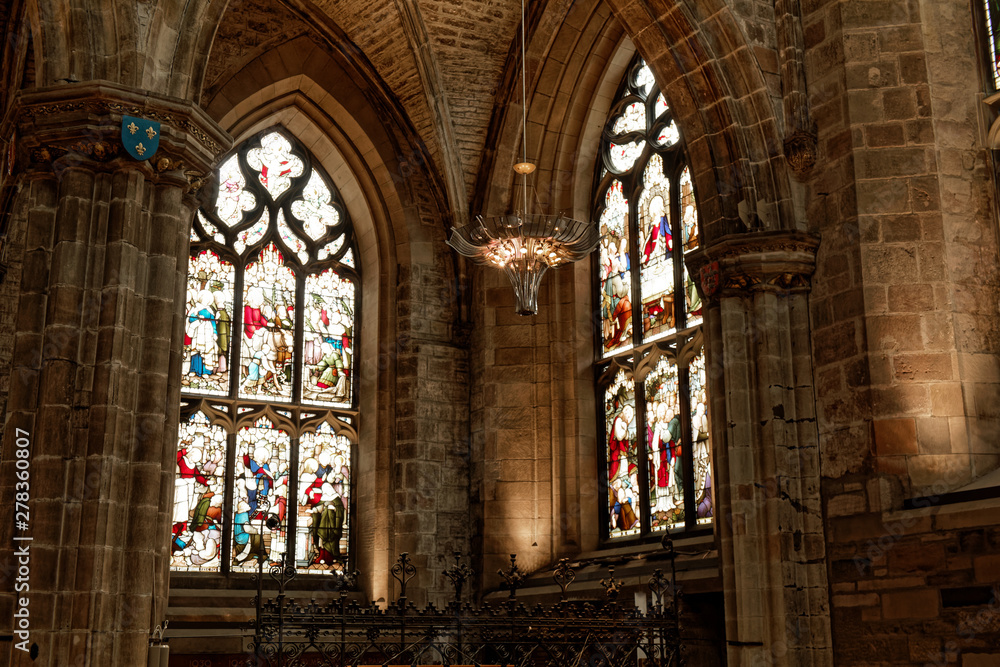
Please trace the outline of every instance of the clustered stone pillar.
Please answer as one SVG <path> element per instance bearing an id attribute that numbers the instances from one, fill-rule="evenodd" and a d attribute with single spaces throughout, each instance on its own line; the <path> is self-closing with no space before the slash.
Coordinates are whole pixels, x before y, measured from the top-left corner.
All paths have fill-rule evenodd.
<path id="1" fill-rule="evenodd" d="M 198 203 L 193 195 L 230 139 L 196 106 L 100 81 L 42 89 L 21 95 L 4 121 L 2 135 L 15 138 L 26 231 L 9 404 L 0 456 L 0 497 L 4 502 L 0 528 L 0 634 L 9 634 L 15 612 L 27 600 L 29 645 L 37 645 L 37 660 L 15 646 L 8 664 L 68 667 L 79 665 L 145 665 L 149 630 L 165 616 L 183 326 L 189 228 Z M 161 122 L 158 150 L 149 160 L 137 161 L 126 153 L 121 140 L 123 114 Z M 14 498 L 26 499 L 26 523 L 16 524 Z M 24 561 L 28 565 L 27 589 L 16 588 Z M 28 466 L 19 463 L 26 445 Z M 15 555 L 27 545 L 29 557 Z"/>
<path id="2" fill-rule="evenodd" d="M 710 385 L 718 515 L 716 519 L 723 570 L 729 664 L 735 667 L 753 665 L 811 666 L 832 665 L 829 600 L 819 481 L 819 456 L 812 374 L 808 305 L 809 277 L 813 271 L 817 241 L 803 232 L 768 232 L 726 237 L 705 249 L 690 263 L 699 274 L 708 304 Z"/>

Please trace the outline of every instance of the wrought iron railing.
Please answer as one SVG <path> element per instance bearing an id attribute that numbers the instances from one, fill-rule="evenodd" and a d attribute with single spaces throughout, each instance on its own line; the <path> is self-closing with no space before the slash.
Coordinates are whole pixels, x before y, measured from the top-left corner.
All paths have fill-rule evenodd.
<path id="1" fill-rule="evenodd" d="M 269 576 L 277 585 L 277 596 L 264 601 L 261 591 L 264 575 L 259 571 L 253 637 L 247 664 L 254 667 L 341 667 L 414 665 L 551 667 L 681 667 L 682 644 L 680 638 L 679 594 L 676 587 L 672 543 L 665 542 L 671 564 L 669 576 L 657 569 L 645 584 L 652 597 L 648 610 L 641 610 L 618 599 L 624 583 L 614 577 L 613 567 L 601 582 L 605 592 L 603 600 L 569 600 L 567 592 L 576 575 L 565 558 L 553 570 L 553 577 L 561 592 L 559 602 L 527 607 L 515 597 L 526 579 L 512 553 L 508 570 L 498 571 L 510 596 L 499 602 L 476 605 L 460 602 L 462 588 L 473 572 L 456 557 L 455 565 L 444 572 L 455 588 L 455 599 L 440 610 L 431 604 L 420 610 L 406 599 L 407 584 L 417 572 L 407 553 L 402 553 L 390 570 L 400 587 L 400 598 L 385 608 L 348 599 L 348 591 L 354 588 L 358 572 L 338 576 L 333 585 L 340 597 L 325 604 L 299 602 L 286 596 L 286 586 L 296 574 L 293 567 L 275 567 Z"/>

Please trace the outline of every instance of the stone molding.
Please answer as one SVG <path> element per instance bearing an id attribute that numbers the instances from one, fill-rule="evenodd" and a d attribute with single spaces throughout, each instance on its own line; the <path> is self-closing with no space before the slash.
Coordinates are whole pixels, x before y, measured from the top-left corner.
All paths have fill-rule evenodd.
<path id="1" fill-rule="evenodd" d="M 745 296 L 756 291 L 787 292 L 809 292 L 810 279 L 815 269 L 815 260 L 819 239 L 808 233 L 796 231 L 776 231 L 724 236 L 710 246 L 691 252 L 686 259 L 690 274 L 700 276 L 697 285 L 703 299 L 710 300 L 732 296 Z"/>
<path id="2" fill-rule="evenodd" d="M 0 136 L 13 137 L 16 146 L 13 172 L 18 173 L 57 170 L 76 164 L 86 164 L 94 168 L 118 169 L 130 166 L 145 170 L 152 176 L 169 174 L 176 179 L 182 173 L 190 192 L 196 192 L 210 174 L 220 155 L 231 147 L 233 141 L 205 112 L 192 102 L 126 87 L 106 81 L 94 81 L 19 92 L 0 123 Z M 161 122 L 160 147 L 150 160 L 137 161 L 127 155 L 121 142 L 121 120 L 125 114 Z"/>

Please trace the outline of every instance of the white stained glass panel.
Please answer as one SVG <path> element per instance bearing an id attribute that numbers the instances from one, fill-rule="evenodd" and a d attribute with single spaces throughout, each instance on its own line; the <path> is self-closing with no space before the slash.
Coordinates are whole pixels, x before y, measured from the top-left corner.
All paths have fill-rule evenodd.
<path id="1" fill-rule="evenodd" d="M 668 111 L 669 107 L 663 94 L 661 92 L 657 97 L 655 104 L 655 118 L 658 118 Z"/>
<path id="2" fill-rule="evenodd" d="M 300 439 L 296 542 L 296 567 L 312 573 L 334 573 L 342 569 L 348 554 L 350 519 L 350 442 L 346 436 L 336 434 L 331 426 L 325 422 L 313 433 L 303 434 Z"/>
<path id="3" fill-rule="evenodd" d="M 235 572 L 257 572 L 259 559 L 265 560 L 265 569 L 281 564 L 287 549 L 288 511 L 288 486 L 290 457 L 290 439 L 287 433 L 277 428 L 267 418 L 261 418 L 252 425 L 240 428 L 236 436 L 235 479 L 233 497 L 234 510 L 232 556 L 231 570 Z M 273 527 L 267 525 L 268 518 L 276 519 L 277 525 Z"/>
<path id="4" fill-rule="evenodd" d="M 601 240 L 600 245 L 601 305 L 603 350 L 606 355 L 628 348 L 632 342 L 632 327 L 631 260 L 629 248 L 629 204 L 622 191 L 622 182 L 615 180 L 605 194 L 606 207 L 600 219 Z"/>
<path id="5" fill-rule="evenodd" d="M 339 215 L 337 210 L 330 205 L 331 195 L 329 189 L 318 174 L 313 172 L 303 192 L 303 198 L 295 201 L 291 204 L 292 213 L 301 221 L 306 234 L 313 240 L 318 240 L 325 235 L 328 228 L 338 223 Z"/>
<path id="6" fill-rule="evenodd" d="M 675 124 L 672 120 L 670 124 L 662 128 L 657 135 L 656 143 L 663 148 L 672 146 L 678 142 L 680 138 L 679 132 Z"/>
<path id="7" fill-rule="evenodd" d="M 662 160 L 659 155 L 652 155 L 644 174 L 644 187 L 638 203 L 640 237 L 640 285 L 642 304 L 642 340 L 649 340 L 675 330 L 673 241 L 672 228 L 669 214 L 670 184 L 664 174 Z"/>
<path id="8" fill-rule="evenodd" d="M 323 260 L 335 255 L 343 244 L 344 240 L 344 236 L 341 235 L 334 241 L 325 245 L 318 251 L 317 256 L 318 260 Z"/>
<path id="9" fill-rule="evenodd" d="M 304 311 L 302 394 L 303 402 L 347 407 L 351 404 L 354 354 L 354 310 L 355 288 L 352 280 L 341 278 L 334 270 L 330 269 L 320 274 L 308 276 L 306 280 L 306 299 Z"/>
<path id="10" fill-rule="evenodd" d="M 268 230 L 269 224 L 269 219 L 265 216 L 257 220 L 254 224 L 238 233 L 233 246 L 237 253 L 242 254 L 245 249 L 261 241 Z"/>
<path id="11" fill-rule="evenodd" d="M 677 368 L 671 359 L 663 356 L 645 380 L 647 435 L 647 446 L 651 524 L 653 531 L 685 523 L 684 502 L 683 455 L 678 375 Z"/>
<path id="12" fill-rule="evenodd" d="M 274 244 L 270 244 L 260 252 L 257 259 L 246 267 L 244 278 L 241 367 L 239 393 L 241 397 L 285 401 L 291 399 L 292 373 L 294 358 L 294 320 L 296 281 L 294 273 L 284 265 L 283 257 Z"/>
<path id="13" fill-rule="evenodd" d="M 224 244 L 225 240 L 223 235 L 213 223 L 207 219 L 200 210 L 198 213 L 198 219 L 204 230 L 214 241 L 220 244 Z"/>
<path id="14" fill-rule="evenodd" d="M 697 523 L 702 524 L 710 523 L 714 514 L 714 504 L 709 426 L 708 417 L 707 382 L 704 349 L 702 349 L 689 365 L 689 380 L 693 450 L 695 493 Z"/>
<path id="15" fill-rule="evenodd" d="M 280 133 L 274 132 L 264 136 L 261 140 L 261 147 L 252 149 L 247 154 L 247 162 L 251 168 L 258 172 L 258 178 L 260 182 L 267 190 L 273 200 L 290 187 L 291 179 L 303 175 L 304 165 L 301 159 L 291 152 L 291 144 Z"/>
<path id="16" fill-rule="evenodd" d="M 639 499 L 638 460 L 634 380 L 622 369 L 605 392 L 605 411 L 607 443 L 606 451 L 608 471 L 609 535 L 613 538 L 639 533 L 641 526 Z"/>
<path id="17" fill-rule="evenodd" d="M 680 203 L 682 219 L 683 249 L 685 253 L 699 247 L 699 235 L 697 209 L 689 167 L 685 167 L 680 178 Z"/>
<path id="18" fill-rule="evenodd" d="M 211 425 L 204 413 L 196 412 L 179 427 L 171 545 L 171 567 L 176 570 L 192 572 L 220 571 L 221 553 L 225 491 L 226 433 L 221 427 Z"/>
<path id="19" fill-rule="evenodd" d="M 628 106 L 624 112 L 615 123 L 612 130 L 614 134 L 622 134 L 635 131 L 643 132 L 646 128 L 646 116 L 644 103 L 639 102 L 634 102 Z"/>
<path id="20" fill-rule="evenodd" d="M 278 211 L 276 222 L 281 239 L 285 244 L 298 258 L 300 262 L 304 265 L 308 263 L 308 251 L 306 245 L 290 227 L 285 220 L 283 211 Z"/>
<path id="21" fill-rule="evenodd" d="M 608 149 L 608 154 L 612 164 L 618 172 L 626 172 L 630 170 L 641 155 L 646 144 L 645 140 L 638 140 L 622 145 L 611 143 Z"/>
<path id="22" fill-rule="evenodd" d="M 648 95 L 655 83 L 655 78 L 649 66 L 644 63 L 643 64 L 636 77 L 635 84 L 636 86 L 644 97 Z"/>
<path id="23" fill-rule="evenodd" d="M 185 313 L 181 389 L 185 393 L 216 395 L 227 395 L 229 388 L 229 363 L 232 328 L 234 268 L 232 264 L 222 259 L 212 250 L 204 250 L 190 258 L 187 284 Z"/>
<path id="24" fill-rule="evenodd" d="M 246 181 L 239 168 L 238 157 L 234 154 L 219 168 L 219 186 L 216 207 L 217 214 L 224 224 L 230 227 L 237 225 L 242 220 L 243 212 L 253 209 L 256 205 L 256 200 L 253 194 L 245 189 Z"/>

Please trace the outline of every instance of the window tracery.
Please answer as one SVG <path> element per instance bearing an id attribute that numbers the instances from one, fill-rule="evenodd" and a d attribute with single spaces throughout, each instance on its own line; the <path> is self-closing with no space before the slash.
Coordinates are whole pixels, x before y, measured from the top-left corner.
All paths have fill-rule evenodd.
<path id="1" fill-rule="evenodd" d="M 216 201 L 200 210 L 192 227 L 181 385 L 182 398 L 172 539 L 172 569 L 187 572 L 255 572 L 261 559 L 267 566 L 285 563 L 306 572 L 333 573 L 346 567 L 350 545 L 352 447 L 357 443 L 354 371 L 359 274 L 355 267 L 352 227 L 336 190 L 293 137 L 277 127 L 249 139 L 219 166 Z"/>
<path id="2" fill-rule="evenodd" d="M 595 215 L 602 232 L 597 274 L 599 338 L 597 370 L 603 416 L 604 451 L 602 484 L 607 492 L 605 535 L 609 538 L 643 536 L 668 529 L 691 528 L 712 522 L 712 491 L 701 301 L 683 258 L 699 246 L 697 207 L 690 171 L 685 162 L 680 135 L 665 97 L 660 92 L 650 69 L 637 57 L 632 61 L 605 126 L 596 188 Z"/>

